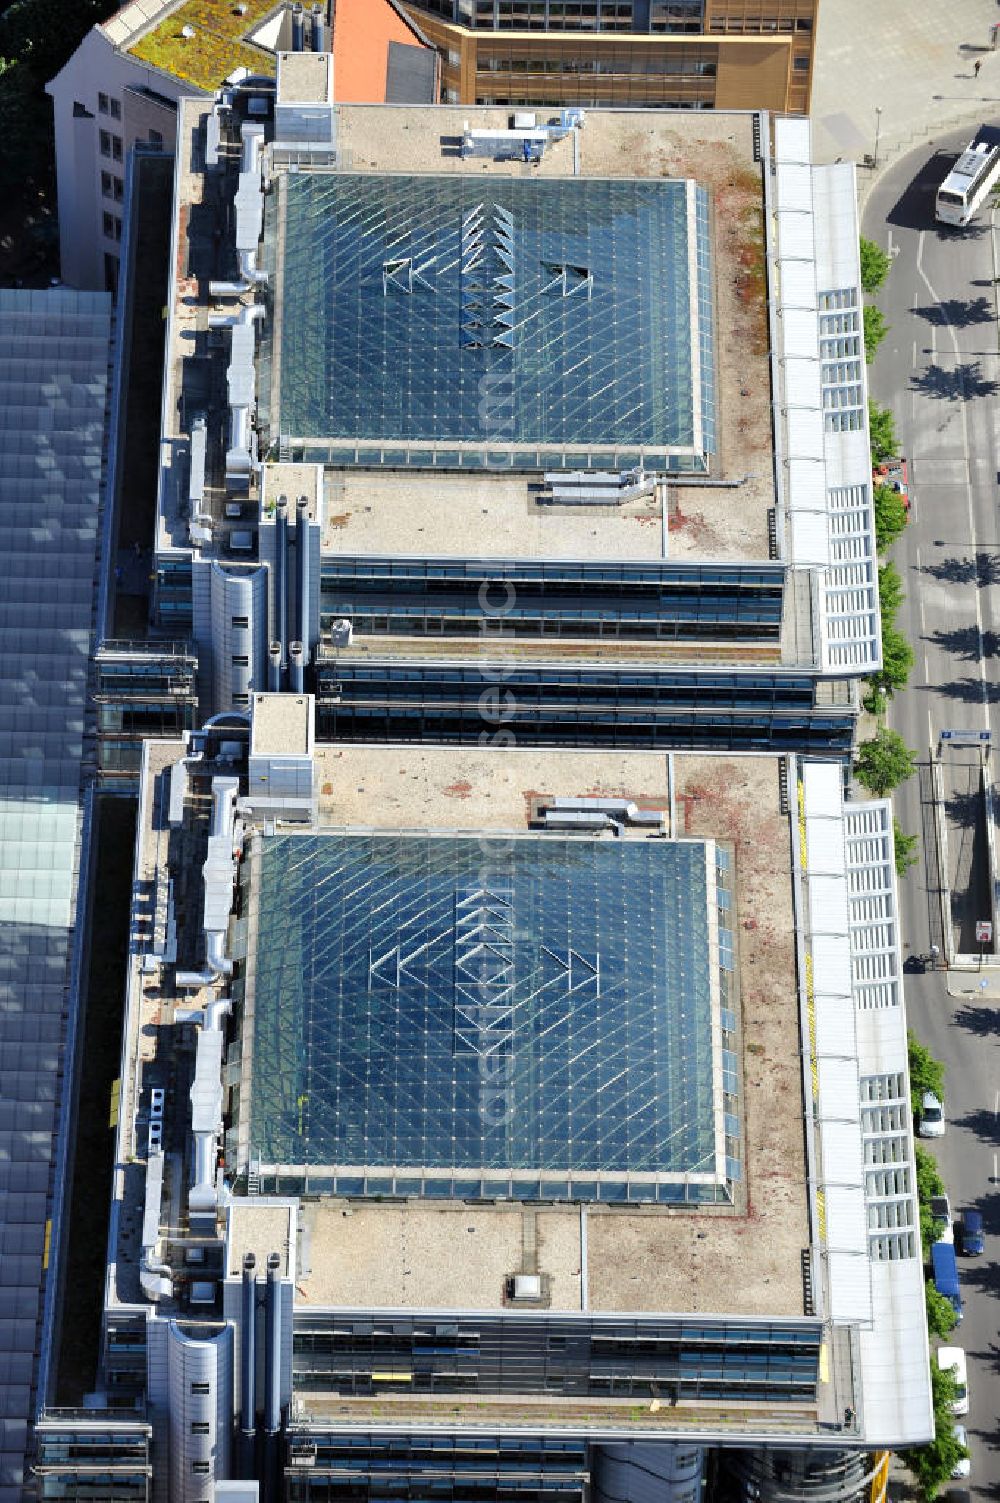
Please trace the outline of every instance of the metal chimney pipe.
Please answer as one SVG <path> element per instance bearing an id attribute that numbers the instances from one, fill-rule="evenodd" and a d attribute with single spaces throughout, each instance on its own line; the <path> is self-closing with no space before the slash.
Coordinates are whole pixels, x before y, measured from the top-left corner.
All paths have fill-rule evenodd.
<path id="1" fill-rule="evenodd" d="M 302 648 L 304 666 L 311 662 L 310 639 L 310 566 L 308 497 L 299 497 L 296 510 L 296 566 L 297 636 Z"/>
<path id="2" fill-rule="evenodd" d="M 325 29 L 323 11 L 321 5 L 315 4 L 312 11 L 312 51 L 320 53 L 325 52 Z"/>
<path id="3" fill-rule="evenodd" d="M 272 1253 L 268 1256 L 265 1298 L 265 1370 L 264 1425 L 265 1433 L 272 1436 L 278 1434 L 281 1424 L 281 1404 L 280 1400 L 282 1320 L 281 1315 L 280 1254 Z"/>
<path id="4" fill-rule="evenodd" d="M 268 669 L 268 686 L 269 692 L 280 692 L 281 666 L 281 643 L 273 640 L 269 646 Z"/>
<path id="5" fill-rule="evenodd" d="M 304 24 L 303 5 L 297 0 L 292 7 L 292 52 L 300 52 L 304 51 Z"/>
<path id="6" fill-rule="evenodd" d="M 303 646 L 301 642 L 293 641 L 289 648 L 289 686 L 292 693 L 299 694 L 304 693 L 304 663 Z"/>
<path id="7" fill-rule="evenodd" d="M 283 675 L 286 664 L 288 576 L 288 541 L 287 537 L 288 505 L 286 496 L 280 496 L 277 503 L 276 538 L 276 573 L 274 599 L 276 620 L 273 637 L 280 645 L 280 667 Z"/>
<path id="8" fill-rule="evenodd" d="M 255 1254 L 247 1253 L 243 1263 L 241 1331 L 241 1428 L 243 1476 L 251 1479 L 255 1473 L 254 1458 L 256 1430 L 256 1289 Z"/>

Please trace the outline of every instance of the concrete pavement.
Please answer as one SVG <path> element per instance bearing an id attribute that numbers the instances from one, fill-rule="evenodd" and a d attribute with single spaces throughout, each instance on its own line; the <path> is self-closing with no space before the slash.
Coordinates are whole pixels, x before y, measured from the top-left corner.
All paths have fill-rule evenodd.
<path id="1" fill-rule="evenodd" d="M 1000 642 L 1000 388 L 992 237 L 987 218 L 960 235 L 934 225 L 933 196 L 943 172 L 934 150 L 957 149 L 963 137 L 956 131 L 891 163 L 868 197 L 863 232 L 894 253 L 893 267 L 880 301 L 891 330 L 872 367 L 872 394 L 892 406 L 910 467 L 912 519 L 892 553 L 907 592 L 899 624 L 917 651 L 911 685 L 891 703 L 890 720 L 924 764 L 893 798 L 900 824 L 921 835 L 922 858 L 899 885 L 906 964 L 905 988 L 908 1017 L 919 1037 L 946 1066 L 947 1134 L 927 1144 L 939 1162 L 955 1210 L 977 1205 L 985 1217 L 986 1257 L 960 1261 L 966 1317 L 954 1338 L 968 1353 L 970 1373 L 972 1476 L 968 1485 L 977 1501 L 1000 1496 L 1000 1457 L 996 1437 L 996 1397 L 1000 1358 L 1000 975 L 996 973 L 925 971 L 920 960 L 932 942 L 940 945 L 941 896 L 926 764 L 943 728 L 993 731 L 990 771 L 995 779 L 1000 745 L 1000 706 L 995 667 Z"/>
<path id="2" fill-rule="evenodd" d="M 875 106 L 881 107 L 878 150 L 879 164 L 886 164 L 915 141 L 930 140 L 950 127 L 1000 119 L 1000 51 L 989 51 L 990 26 L 1000 20 L 1000 5 L 993 0 L 870 0 L 820 0 L 812 105 L 814 156 L 820 162 L 841 158 L 859 161 L 874 153 L 878 119 Z M 869 191 L 873 173 L 862 169 L 858 182 L 863 197 Z M 983 59 L 978 79 L 973 71 L 976 58 Z"/>

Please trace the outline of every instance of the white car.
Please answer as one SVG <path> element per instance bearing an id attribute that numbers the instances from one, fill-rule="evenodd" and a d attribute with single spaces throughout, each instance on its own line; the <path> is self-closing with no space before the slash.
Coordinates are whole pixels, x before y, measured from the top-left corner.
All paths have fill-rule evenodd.
<path id="1" fill-rule="evenodd" d="M 922 1095 L 918 1135 L 925 1138 L 936 1138 L 945 1135 L 945 1119 L 943 1105 L 934 1093 L 927 1091 Z"/>
<path id="2" fill-rule="evenodd" d="M 958 1347 L 942 1346 L 936 1351 L 936 1359 L 939 1371 L 951 1370 L 956 1383 L 956 1396 L 951 1406 L 953 1413 L 957 1416 L 966 1416 L 969 1411 L 969 1400 L 966 1357 L 964 1350 Z"/>
<path id="3" fill-rule="evenodd" d="M 950 1474 L 952 1479 L 966 1479 L 970 1477 L 971 1471 L 971 1458 L 967 1455 L 957 1462 L 955 1467 Z M 962 1448 L 968 1451 L 968 1441 L 966 1429 L 961 1425 L 953 1425 L 952 1432 L 955 1439 Z"/>

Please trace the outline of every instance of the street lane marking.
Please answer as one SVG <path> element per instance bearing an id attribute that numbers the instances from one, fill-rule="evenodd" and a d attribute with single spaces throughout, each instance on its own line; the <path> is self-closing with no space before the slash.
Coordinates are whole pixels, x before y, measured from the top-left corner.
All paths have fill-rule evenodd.
<path id="1" fill-rule="evenodd" d="M 977 578 L 974 591 L 981 701 L 984 729 L 989 729 L 988 693 L 984 655 L 984 637 L 979 583 Z M 968 462 L 971 456 L 969 440 L 967 403 L 963 395 L 960 405 L 960 411 L 964 450 L 967 462 L 965 485 L 969 525 L 969 535 L 975 546 L 976 530 L 970 468 Z M 941 301 L 923 268 L 922 259 L 926 232 L 921 231 L 918 238 L 918 248 L 916 262 L 917 271 L 929 294 L 933 305 L 942 307 Z M 961 362 L 956 331 L 953 324 L 948 319 L 944 326 L 948 329 L 956 362 Z"/>

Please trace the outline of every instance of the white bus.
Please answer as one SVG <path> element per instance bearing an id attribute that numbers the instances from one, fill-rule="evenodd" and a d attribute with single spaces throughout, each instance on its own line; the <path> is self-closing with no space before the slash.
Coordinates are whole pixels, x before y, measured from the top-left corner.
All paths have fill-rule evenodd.
<path id="1" fill-rule="evenodd" d="M 982 125 L 970 145 L 964 150 L 938 190 L 936 198 L 936 219 L 942 223 L 957 226 L 966 226 L 1000 177 L 1000 128 Z"/>

